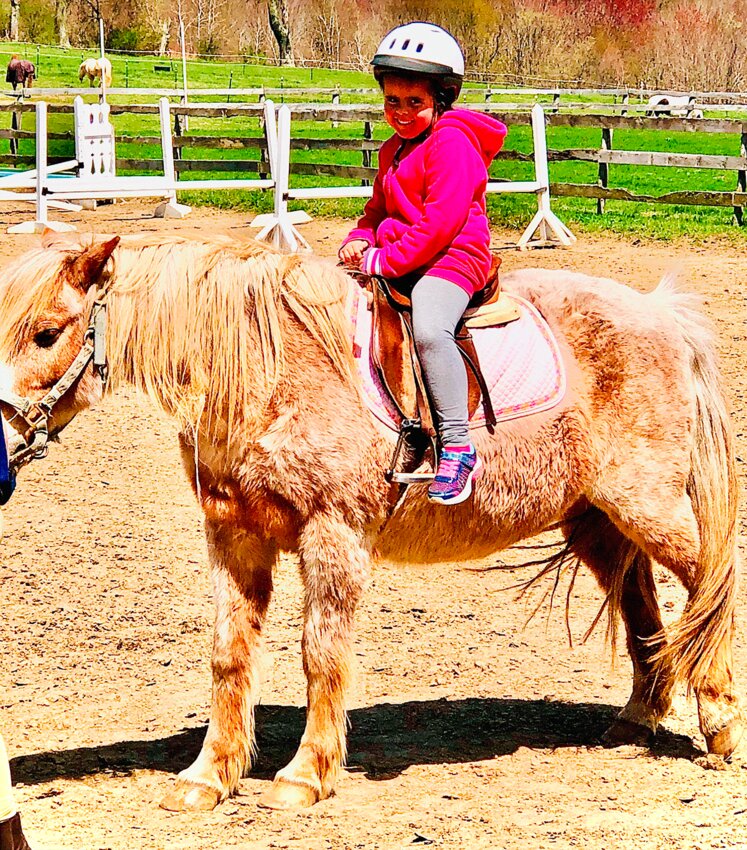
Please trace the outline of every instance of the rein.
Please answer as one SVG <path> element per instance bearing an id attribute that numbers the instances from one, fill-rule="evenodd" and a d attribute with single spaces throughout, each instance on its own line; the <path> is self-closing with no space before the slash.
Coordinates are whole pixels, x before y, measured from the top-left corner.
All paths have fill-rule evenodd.
<path id="1" fill-rule="evenodd" d="M 8 464 L 12 475 L 32 460 L 44 457 L 47 453 L 50 438 L 49 421 L 58 402 L 81 376 L 91 361 L 101 377 L 105 390 L 108 379 L 108 370 L 106 358 L 106 297 L 109 291 L 106 287 L 99 295 L 93 304 L 80 351 L 65 372 L 41 399 L 35 400 L 0 389 L 0 401 L 13 408 L 15 412 L 11 420 L 19 416 L 26 422 L 30 429 L 30 433 L 23 443 L 9 455 Z"/>

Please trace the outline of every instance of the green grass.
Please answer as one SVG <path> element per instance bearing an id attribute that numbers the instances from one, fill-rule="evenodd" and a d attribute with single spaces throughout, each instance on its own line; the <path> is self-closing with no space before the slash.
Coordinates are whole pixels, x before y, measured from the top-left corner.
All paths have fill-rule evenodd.
<path id="1" fill-rule="evenodd" d="M 743 244 L 747 230 L 733 225 L 731 209 L 608 201 L 604 215 L 597 215 L 595 200 L 554 197 L 553 209 L 576 232 L 610 231 L 654 239 L 694 238 L 703 240 L 719 235 Z M 276 67 L 214 61 L 189 61 L 188 72 L 190 87 L 225 87 L 231 82 L 234 88 L 284 87 L 282 94 L 272 94 L 276 101 L 320 100 L 313 95 L 299 95 L 292 87 L 349 88 L 372 87 L 371 76 L 361 72 Z M 611 165 L 608 184 L 640 194 L 659 195 L 678 190 L 734 191 L 737 178 L 736 172 L 696 169 Z M 614 149 L 740 155 L 740 136 L 715 133 L 619 130 L 612 136 Z M 16 51 L 39 63 L 39 85 L 50 87 L 78 86 L 77 69 L 82 57 L 97 55 L 97 50 L 68 50 L 29 47 L 4 43 L 0 49 L 0 62 Z M 151 57 L 113 57 L 114 86 L 147 87 L 181 87 L 181 61 Z M 158 116 L 115 115 L 119 158 L 160 159 L 160 146 L 127 143 L 126 136 L 159 135 Z M 532 196 L 494 194 L 488 197 L 488 212 L 493 224 L 523 230 L 537 206 Z M 185 202 L 261 213 L 271 208 L 272 194 L 253 192 L 194 192 L 184 191 Z M 259 121 L 253 118 L 190 119 L 189 135 L 259 136 Z M 601 133 L 600 129 L 548 127 L 549 149 L 599 148 Z M 292 126 L 295 137 L 362 139 L 363 122 L 347 122 L 335 127 L 325 122 L 299 121 Z M 561 162 L 550 165 L 552 183 L 597 183 L 597 167 L 595 163 Z M 307 201 L 302 206 L 315 216 L 339 216 L 354 219 L 364 207 L 361 200 Z M 187 159 L 258 160 L 259 149 L 189 148 L 186 152 Z M 293 161 L 362 165 L 360 152 L 293 151 Z M 516 180 L 532 179 L 533 164 L 498 159 L 491 168 L 492 177 Z M 525 125 L 510 126 L 506 147 L 531 154 L 531 129 Z M 347 181 L 293 175 L 292 186 L 339 185 Z M 49 114 L 50 131 L 72 131 L 72 116 Z M 50 156 L 66 158 L 73 156 L 73 142 L 51 141 Z M 380 103 L 379 94 L 342 95 L 342 101 Z M 187 178 L 234 177 L 240 175 L 191 171 Z M 484 86 L 466 90 L 467 101 L 483 100 Z M 384 140 L 390 132 L 383 122 L 374 126 L 374 139 Z M 20 153 L 33 156 L 33 140 L 20 143 Z M 122 96 L 118 102 L 144 102 L 144 96 Z M 23 130 L 33 130 L 33 115 L 24 115 Z M 154 70 L 155 65 L 170 65 L 174 70 L 164 75 Z M 532 103 L 532 96 L 511 96 L 510 101 Z M 8 142 L 0 139 L 0 154 L 9 152 Z M 191 93 L 193 102 L 205 99 Z"/>
<path id="2" fill-rule="evenodd" d="M 230 84 L 233 88 L 276 87 L 334 87 L 338 85 L 344 88 L 371 86 L 373 81 L 368 73 L 353 71 L 336 71 L 328 69 L 280 67 L 214 60 L 187 60 L 187 79 L 190 88 L 227 88 Z M 66 50 L 59 48 L 7 43 L 0 45 L 0 62 L 7 62 L 14 52 L 37 64 L 37 85 L 52 88 L 82 86 L 78 79 L 78 68 L 82 59 L 99 56 L 98 48 Z M 112 63 L 114 87 L 149 88 L 181 88 L 183 84 L 181 58 L 148 56 L 128 57 L 107 53 Z M 171 67 L 169 72 L 155 71 L 155 65 Z"/>

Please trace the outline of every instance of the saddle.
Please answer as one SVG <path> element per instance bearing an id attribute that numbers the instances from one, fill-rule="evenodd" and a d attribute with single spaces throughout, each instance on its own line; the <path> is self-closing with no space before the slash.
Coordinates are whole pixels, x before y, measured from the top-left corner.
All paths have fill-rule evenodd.
<path id="1" fill-rule="evenodd" d="M 399 416 L 400 430 L 396 448 L 386 477 L 390 482 L 405 483 L 432 479 L 433 473 L 416 474 L 398 469 L 401 454 L 407 447 L 408 465 L 413 468 L 421 464 L 425 454 L 430 448 L 434 464 L 437 456 L 436 443 L 435 412 L 424 379 L 413 338 L 410 292 L 420 276 L 411 276 L 390 280 L 379 276 L 356 273 L 358 281 L 372 291 L 372 324 L 371 359 L 380 381 Z M 468 378 L 468 408 L 470 418 L 482 402 L 487 427 L 492 428 L 496 422 L 489 393 L 469 329 L 505 324 L 520 318 L 520 312 L 516 302 L 501 294 L 498 271 L 502 260 L 494 254 L 487 285 L 473 296 L 455 333 L 456 342 L 464 360 Z"/>

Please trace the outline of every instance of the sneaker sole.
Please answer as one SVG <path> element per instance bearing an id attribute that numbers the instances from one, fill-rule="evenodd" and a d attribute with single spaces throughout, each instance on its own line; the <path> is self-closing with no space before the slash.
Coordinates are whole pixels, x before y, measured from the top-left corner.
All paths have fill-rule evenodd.
<path id="1" fill-rule="evenodd" d="M 439 504 L 448 505 L 454 505 L 459 504 L 467 500 L 472 494 L 472 482 L 482 474 L 483 468 L 483 463 L 478 456 L 475 466 L 470 473 L 464 488 L 457 496 L 450 498 L 446 498 L 438 496 L 429 496 L 429 501 Z"/>

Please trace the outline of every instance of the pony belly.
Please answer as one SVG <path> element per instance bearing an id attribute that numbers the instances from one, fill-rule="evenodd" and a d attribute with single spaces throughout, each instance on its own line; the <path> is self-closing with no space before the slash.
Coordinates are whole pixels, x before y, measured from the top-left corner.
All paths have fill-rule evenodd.
<path id="1" fill-rule="evenodd" d="M 387 524 L 374 543 L 374 555 L 387 560 L 404 563 L 428 563 L 475 560 L 487 557 L 537 532 L 552 522 L 554 505 L 547 513 L 518 521 L 514 511 L 508 510 L 503 517 L 490 508 L 489 504 L 477 495 L 462 505 L 450 507 L 431 504 L 427 499 L 425 488 L 418 486 L 408 496 L 409 500 Z"/>

